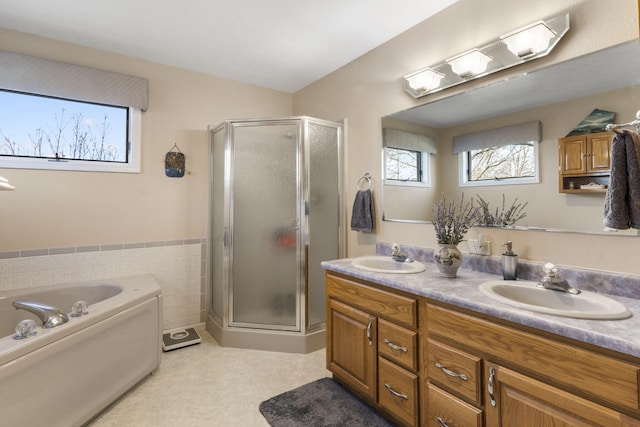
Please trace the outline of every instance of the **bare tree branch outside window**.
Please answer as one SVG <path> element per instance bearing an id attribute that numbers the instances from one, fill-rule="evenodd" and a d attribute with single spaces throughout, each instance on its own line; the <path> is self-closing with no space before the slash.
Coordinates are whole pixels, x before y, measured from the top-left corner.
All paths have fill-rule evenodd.
<path id="1" fill-rule="evenodd" d="M 535 169 L 534 148 L 532 144 L 522 144 L 520 145 L 511 145 L 475 150 L 469 152 L 470 160 L 469 180 L 474 181 L 515 178 L 532 177 L 535 175 Z"/>
<path id="2" fill-rule="evenodd" d="M 386 171 L 386 178 L 392 180 L 416 182 L 420 180 L 419 174 L 420 164 L 420 152 L 388 147 L 386 147 L 385 163 Z"/>
<path id="3" fill-rule="evenodd" d="M 0 156 L 51 158 L 69 160 L 83 160 L 127 163 L 127 147 L 128 131 L 126 127 L 128 120 L 128 109 L 124 107 L 106 106 L 68 100 L 55 99 L 34 95 L 0 91 Z"/>

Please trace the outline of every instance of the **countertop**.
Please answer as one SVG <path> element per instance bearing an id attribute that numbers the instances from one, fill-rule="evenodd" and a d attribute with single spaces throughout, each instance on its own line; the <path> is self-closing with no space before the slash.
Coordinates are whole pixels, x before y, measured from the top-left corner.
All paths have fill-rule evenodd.
<path id="1" fill-rule="evenodd" d="M 607 296 L 624 304 L 632 314 L 630 318 L 619 320 L 586 320 L 541 314 L 513 307 L 499 302 L 483 294 L 479 289 L 479 285 L 490 280 L 502 280 L 501 276 L 465 269 L 459 269 L 457 277 L 453 279 L 440 277 L 436 265 L 424 262 L 426 269 L 423 273 L 409 274 L 394 274 L 365 271 L 352 265 L 352 259 L 340 259 L 321 263 L 322 267 L 326 270 L 344 274 L 380 285 L 439 301 L 530 327 L 535 328 L 629 355 L 640 357 L 640 300 L 610 295 Z"/>

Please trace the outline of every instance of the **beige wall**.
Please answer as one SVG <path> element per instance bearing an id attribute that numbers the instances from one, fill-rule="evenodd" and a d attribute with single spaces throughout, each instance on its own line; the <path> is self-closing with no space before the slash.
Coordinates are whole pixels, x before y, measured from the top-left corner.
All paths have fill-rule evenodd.
<path id="1" fill-rule="evenodd" d="M 612 7 L 610 2 L 603 0 L 550 0 L 535 2 L 523 0 L 461 0 L 456 4 L 317 82 L 294 94 L 294 113 L 348 119 L 347 140 L 348 160 L 346 201 L 353 200 L 358 178 L 367 171 L 372 174 L 378 195 L 381 185 L 380 143 L 380 118 L 386 115 L 525 71 L 539 68 L 634 39 L 638 38 L 638 8 L 636 0 L 620 0 Z M 401 76 L 483 43 L 499 35 L 537 19 L 556 15 L 563 12 L 571 12 L 571 29 L 551 56 L 415 101 L 401 89 Z M 632 265 L 629 258 L 619 253 L 638 253 L 640 242 L 637 238 L 497 230 L 492 230 L 488 238 L 497 242 L 510 238 L 523 257 L 532 260 L 549 260 L 560 264 L 640 274 L 640 265 Z M 423 225 L 381 222 L 378 208 L 378 231 L 374 234 L 348 232 L 348 256 L 374 253 L 376 240 L 397 242 L 434 248 L 436 242 L 432 225 Z M 575 124 L 575 116 L 567 119 L 569 129 Z M 494 254 L 500 254 L 500 246 L 494 245 Z"/>
<path id="2" fill-rule="evenodd" d="M 374 190 L 380 190 L 380 117 L 519 72 L 535 69 L 636 38 L 638 30 L 638 13 L 636 0 L 618 0 L 614 9 L 608 0 L 549 0 L 537 2 L 522 0 L 461 0 L 455 5 L 308 87 L 291 96 L 287 94 L 33 36 L 0 28 L 0 49 L 23 53 L 140 76 L 149 79 L 150 93 L 149 111 L 142 115 L 143 150 L 141 175 L 0 169 L 0 173 L 18 187 L 18 191 L 2 193 L 0 208 L 0 251 L 143 241 L 163 241 L 204 237 L 206 232 L 207 148 L 206 126 L 228 118 L 287 116 L 303 114 L 332 120 L 347 119 L 347 174 L 345 211 L 349 211 L 359 177 L 369 171 L 374 178 Z M 479 44 L 539 17 L 551 16 L 564 11 L 571 12 L 571 30 L 551 56 L 494 76 L 415 101 L 402 91 L 400 79 L 403 75 Z M 489 237 L 497 242 L 510 238 L 523 257 L 535 260 L 551 260 L 563 264 L 640 274 L 640 265 L 630 265 L 628 257 L 609 254 L 638 252 L 640 240 L 632 238 L 494 230 Z M 378 231 L 374 234 L 348 232 L 348 256 L 373 253 L 377 239 L 433 247 L 435 243 L 432 226 L 381 222 L 378 208 Z M 164 177 L 163 158 L 174 142 L 186 154 L 188 175 L 180 179 Z"/>
<path id="3" fill-rule="evenodd" d="M 180 240 L 205 237 L 206 229 L 208 172 L 207 157 L 207 126 L 232 118 L 253 118 L 291 116 L 292 100 L 289 94 L 207 76 L 197 73 L 38 37 L 0 28 L 0 49 L 139 76 L 149 80 L 149 108 L 142 116 L 142 173 L 134 174 L 0 169 L 0 175 L 8 178 L 17 191 L 0 193 L 0 252 L 23 249 L 54 248 L 100 244 Z M 181 178 L 167 178 L 164 173 L 164 157 L 176 142 L 186 157 L 187 176 Z"/>

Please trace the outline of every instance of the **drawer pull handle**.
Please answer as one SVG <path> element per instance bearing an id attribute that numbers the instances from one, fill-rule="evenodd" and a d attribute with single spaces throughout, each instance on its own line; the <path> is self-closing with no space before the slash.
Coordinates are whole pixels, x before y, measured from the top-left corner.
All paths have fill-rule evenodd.
<path id="1" fill-rule="evenodd" d="M 441 426 L 444 427 L 449 427 L 445 421 L 442 418 L 438 417 L 436 419 Z"/>
<path id="2" fill-rule="evenodd" d="M 408 350 L 406 347 L 397 345 L 385 338 L 384 341 L 384 343 L 394 350 L 399 350 L 406 353 Z"/>
<path id="3" fill-rule="evenodd" d="M 460 373 L 457 373 L 444 367 L 440 362 L 435 362 L 435 366 L 448 376 L 459 378 L 463 380 L 463 381 L 467 381 L 468 377 L 464 374 Z"/>
<path id="4" fill-rule="evenodd" d="M 372 337 L 371 333 L 372 323 L 372 318 L 370 318 L 369 321 L 367 328 L 367 337 L 369 345 L 370 346 L 372 346 Z"/>
<path id="5" fill-rule="evenodd" d="M 384 385 L 387 390 L 393 395 L 400 398 L 407 400 L 409 400 L 408 396 L 404 394 L 399 393 L 392 389 L 392 388 L 389 384 L 385 383 Z"/>
<path id="6" fill-rule="evenodd" d="M 490 400 L 491 406 L 494 407 L 496 406 L 496 402 L 493 392 L 494 394 L 494 378 L 496 373 L 494 368 L 490 366 L 489 372 L 490 374 L 487 387 Z"/>

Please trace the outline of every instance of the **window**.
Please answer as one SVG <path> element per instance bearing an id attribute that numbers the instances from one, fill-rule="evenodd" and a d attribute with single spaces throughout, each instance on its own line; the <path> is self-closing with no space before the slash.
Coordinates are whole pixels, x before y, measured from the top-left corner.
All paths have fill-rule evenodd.
<path id="1" fill-rule="evenodd" d="M 140 112 L 133 108 L 104 105 L 10 91 L 0 90 L 0 167 L 9 168 L 50 169 L 119 172 L 139 172 L 138 148 Z"/>
<path id="2" fill-rule="evenodd" d="M 430 155 L 437 152 L 435 139 L 429 136 L 399 129 L 383 127 L 383 169 L 385 185 L 429 187 L 429 169 Z"/>
<path id="3" fill-rule="evenodd" d="M 537 143 L 533 142 L 522 144 L 516 144 L 477 149 L 460 153 L 462 160 L 461 170 L 463 174 L 462 185 L 470 186 L 477 185 L 503 185 L 533 183 L 538 183 Z"/>
<path id="4" fill-rule="evenodd" d="M 429 157 L 428 153 L 421 152 L 392 147 L 384 147 L 385 185 L 427 186 L 428 186 L 428 175 Z"/>
<path id="5" fill-rule="evenodd" d="M 453 137 L 452 152 L 459 155 L 460 163 L 460 186 L 480 186 L 539 183 L 538 164 L 538 144 L 541 139 L 541 122 L 535 121 Z"/>
<path id="6" fill-rule="evenodd" d="M 13 52 L 0 51 L 0 168 L 49 169 L 140 173 L 141 113 L 148 109 L 148 81 L 144 78 L 26 55 Z"/>

